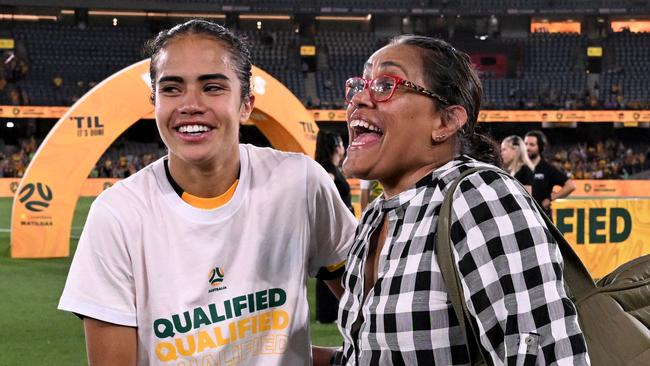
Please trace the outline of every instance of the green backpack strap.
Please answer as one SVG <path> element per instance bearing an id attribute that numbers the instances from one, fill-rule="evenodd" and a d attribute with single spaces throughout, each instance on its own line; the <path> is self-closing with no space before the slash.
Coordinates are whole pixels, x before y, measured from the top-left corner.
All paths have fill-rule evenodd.
<path id="1" fill-rule="evenodd" d="M 436 239 L 437 259 L 443 278 L 448 289 L 449 297 L 461 327 L 464 332 L 466 343 L 470 352 L 470 365 L 492 365 L 491 358 L 480 345 L 479 334 L 474 327 L 473 318 L 468 311 L 462 289 L 462 285 L 453 254 L 453 244 L 450 237 L 451 220 L 453 195 L 461 181 L 468 176 L 481 170 L 490 170 L 506 176 L 519 184 L 522 192 L 527 192 L 520 183 L 505 172 L 495 167 L 485 166 L 481 166 L 465 170 L 451 185 L 444 197 L 438 219 L 436 230 Z M 557 242 L 564 261 L 565 287 L 569 287 L 576 298 L 581 299 L 597 288 L 584 265 L 566 240 L 534 199 L 530 197 L 538 212 L 542 216 L 547 227 Z"/>
<path id="2" fill-rule="evenodd" d="M 462 173 L 451 185 L 444 197 L 438 218 L 436 233 L 436 238 L 437 260 L 444 280 L 448 290 L 448 295 L 460 326 L 463 331 L 469 353 L 470 365 L 493 365 L 486 360 L 492 360 L 488 354 L 486 357 L 484 348 L 480 346 L 479 335 L 472 322 L 473 317 L 469 314 L 462 289 L 462 284 L 457 270 L 455 264 L 450 236 L 452 204 L 453 194 L 459 184 L 466 176 L 485 168 L 472 168 Z"/>

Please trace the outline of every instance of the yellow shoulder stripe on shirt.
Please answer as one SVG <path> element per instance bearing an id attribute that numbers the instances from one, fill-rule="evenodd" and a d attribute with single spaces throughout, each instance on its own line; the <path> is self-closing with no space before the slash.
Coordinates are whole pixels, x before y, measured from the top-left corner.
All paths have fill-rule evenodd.
<path id="1" fill-rule="evenodd" d="M 237 187 L 238 183 L 238 178 L 226 192 L 216 197 L 208 198 L 203 198 L 192 195 L 184 191 L 181 197 L 185 202 L 196 208 L 205 209 L 215 209 L 220 207 L 228 203 L 233 196 Z"/>
<path id="2" fill-rule="evenodd" d="M 334 265 L 328 266 L 326 268 L 329 272 L 333 272 L 344 266 L 345 266 L 346 262 L 347 261 L 343 261 L 339 263 Z"/>

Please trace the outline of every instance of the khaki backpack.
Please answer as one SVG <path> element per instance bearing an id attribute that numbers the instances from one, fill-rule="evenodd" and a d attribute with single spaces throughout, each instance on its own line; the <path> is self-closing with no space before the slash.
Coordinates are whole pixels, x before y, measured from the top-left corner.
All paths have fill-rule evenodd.
<path id="1" fill-rule="evenodd" d="M 539 206 L 535 200 L 531 198 L 557 243 L 564 260 L 564 281 L 567 292 L 572 298 L 576 307 L 580 326 L 586 340 L 588 353 L 593 366 L 650 366 L 650 255 L 645 255 L 622 265 L 595 284 L 584 265 L 566 240 Z M 449 297 L 464 332 L 469 351 L 470 365 L 492 365 L 491 358 L 480 345 L 478 334 L 472 317 L 467 310 L 458 273 L 455 265 L 450 237 L 451 209 L 453 193 L 464 177 L 481 170 L 491 170 L 514 179 L 505 172 L 496 168 L 478 167 L 465 171 L 454 181 L 445 195 L 438 219 L 436 238 L 437 257 L 441 271 L 449 292 Z"/>

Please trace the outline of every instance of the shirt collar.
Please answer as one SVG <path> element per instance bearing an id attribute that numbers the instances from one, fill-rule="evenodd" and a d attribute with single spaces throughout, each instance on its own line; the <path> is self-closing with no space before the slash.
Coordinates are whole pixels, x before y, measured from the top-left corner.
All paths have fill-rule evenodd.
<path id="1" fill-rule="evenodd" d="M 390 198 L 386 199 L 384 193 L 372 202 L 370 210 L 374 211 L 378 210 L 383 211 L 390 211 L 400 208 L 404 208 L 418 195 L 428 188 L 436 188 L 434 185 L 441 189 L 450 181 L 460 174 L 458 171 L 459 166 L 472 162 L 476 162 L 474 159 L 466 155 L 457 156 L 457 157 L 427 174 L 412 186 Z"/>

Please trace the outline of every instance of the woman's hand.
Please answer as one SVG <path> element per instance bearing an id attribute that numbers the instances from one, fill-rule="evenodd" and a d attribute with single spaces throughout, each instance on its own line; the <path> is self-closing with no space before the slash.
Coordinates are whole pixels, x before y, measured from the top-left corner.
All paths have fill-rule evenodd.
<path id="1" fill-rule="evenodd" d="M 324 347 L 314 346 L 312 345 L 313 366 L 329 366 L 332 358 L 336 351 L 336 348 Z"/>

